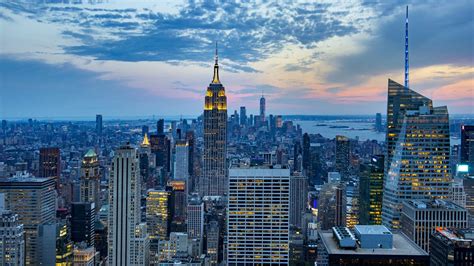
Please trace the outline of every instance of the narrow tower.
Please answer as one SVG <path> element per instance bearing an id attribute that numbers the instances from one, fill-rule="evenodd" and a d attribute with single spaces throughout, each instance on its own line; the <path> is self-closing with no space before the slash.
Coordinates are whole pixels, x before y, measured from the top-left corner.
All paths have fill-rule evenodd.
<path id="1" fill-rule="evenodd" d="M 200 183 L 200 192 L 201 196 L 221 196 L 225 194 L 227 179 L 226 154 L 227 110 L 227 104 L 224 86 L 221 83 L 219 77 L 217 42 L 216 47 L 214 71 L 212 80 L 207 89 L 205 98 L 204 115 L 204 145 L 203 158 L 204 162 L 203 173 Z"/>
<path id="2" fill-rule="evenodd" d="M 261 126 L 264 126 L 266 119 L 265 117 L 266 101 L 263 94 L 263 90 L 262 93 L 262 97 L 260 99 L 260 118 Z"/>
<path id="3" fill-rule="evenodd" d="M 406 19 L 405 38 L 405 81 L 404 85 L 407 89 L 409 86 L 409 59 L 408 40 L 408 6 L 406 6 Z"/>

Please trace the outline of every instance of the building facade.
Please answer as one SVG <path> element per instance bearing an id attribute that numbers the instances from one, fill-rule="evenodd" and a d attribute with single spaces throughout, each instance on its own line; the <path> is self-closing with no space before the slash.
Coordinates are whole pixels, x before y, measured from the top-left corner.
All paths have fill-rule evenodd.
<path id="1" fill-rule="evenodd" d="M 289 212 L 290 190 L 290 169 L 231 168 L 229 174 L 229 188 L 227 222 L 227 265 L 234 265 L 289 264 Z"/>
<path id="2" fill-rule="evenodd" d="M 464 230 L 444 228 L 437 228 L 430 239 L 430 266 L 437 266 L 474 265 L 474 231 L 470 230 Z"/>
<path id="3" fill-rule="evenodd" d="M 0 209 L 0 265 L 19 266 L 23 266 L 25 262 L 25 246 L 24 231 L 23 224 L 20 223 L 18 215 L 8 210 L 4 210 Z"/>
<path id="4" fill-rule="evenodd" d="M 81 168 L 80 191 L 80 202 L 93 202 L 97 213 L 100 209 L 101 205 L 100 192 L 100 167 L 98 157 L 96 153 L 91 149 L 84 156 L 82 162 Z"/>
<path id="5" fill-rule="evenodd" d="M 382 210 L 383 188 L 384 164 L 384 156 L 373 156 L 370 162 L 360 165 L 359 202 L 359 223 L 363 225 L 382 225 Z"/>
<path id="6" fill-rule="evenodd" d="M 308 178 L 298 173 L 294 173 L 290 179 L 290 225 L 295 226 L 301 228 L 303 227 L 302 216 L 303 218 L 303 212 L 307 209 L 308 201 Z"/>

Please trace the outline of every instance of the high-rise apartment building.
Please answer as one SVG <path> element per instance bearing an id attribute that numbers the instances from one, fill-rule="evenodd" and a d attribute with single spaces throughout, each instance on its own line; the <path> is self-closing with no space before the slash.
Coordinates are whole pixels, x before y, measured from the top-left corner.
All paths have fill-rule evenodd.
<path id="1" fill-rule="evenodd" d="M 201 196 L 221 196 L 226 193 L 227 183 L 226 151 L 227 143 L 227 100 L 224 87 L 221 83 L 219 77 L 219 71 L 217 50 L 216 46 L 215 64 L 214 67 L 214 73 L 212 81 L 208 87 L 205 98 L 204 113 L 204 131 L 203 172 L 200 182 L 200 192 Z"/>
<path id="2" fill-rule="evenodd" d="M 350 143 L 348 138 L 347 137 L 338 135 L 335 140 L 336 141 L 335 160 L 335 167 L 336 171 L 340 173 L 342 177 L 342 180 L 348 180 L 350 161 Z"/>
<path id="3" fill-rule="evenodd" d="M 359 223 L 363 225 L 382 225 L 382 210 L 383 188 L 384 164 L 384 157 L 380 155 L 372 157 L 370 162 L 366 163 L 360 165 L 359 200 Z"/>
<path id="4" fill-rule="evenodd" d="M 291 176 L 290 181 L 290 225 L 302 228 L 303 224 L 302 220 L 303 214 L 307 207 L 308 203 L 308 178 L 298 173 L 295 173 Z"/>
<path id="5" fill-rule="evenodd" d="M 442 200 L 427 201 L 425 200 L 409 200 L 404 202 L 401 217 L 401 231 L 423 249 L 428 252 L 430 251 L 430 237 L 435 232 L 436 228 L 440 227 L 459 228 L 459 229 L 468 228 L 468 213 L 466 209 L 451 202 Z"/>
<path id="6" fill-rule="evenodd" d="M 80 202 L 93 202 L 97 213 L 100 209 L 101 205 L 100 192 L 100 166 L 97 154 L 91 149 L 84 156 L 82 162 L 81 170 L 80 189 Z"/>
<path id="7" fill-rule="evenodd" d="M 441 199 L 448 198 L 451 192 L 451 178 L 449 165 L 450 147 L 449 116 L 446 106 L 433 108 L 431 100 L 389 79 L 388 90 L 387 137 L 387 152 L 385 166 L 385 173 L 382 216 L 384 225 L 395 229 L 400 227 L 399 222 L 400 213 L 403 201 L 413 199 Z"/>
<path id="8" fill-rule="evenodd" d="M 41 249 L 39 233 L 40 227 L 46 224 L 54 224 L 56 215 L 56 199 L 55 180 L 53 177 L 47 178 L 39 178 L 28 176 L 16 176 L 18 177 L 4 178 L 0 179 L 0 193 L 5 193 L 5 208 L 17 214 L 19 219 L 19 223 L 23 224 L 25 239 L 25 265 L 36 265 L 41 259 L 42 247 Z M 55 229 L 51 237 L 54 241 L 56 237 Z"/>
<path id="9" fill-rule="evenodd" d="M 290 188 L 290 169 L 238 168 L 230 168 L 229 173 L 229 186 L 227 224 L 227 265 L 256 265 L 267 264 L 283 265 L 289 263 L 289 220 Z"/>
<path id="10" fill-rule="evenodd" d="M 114 156 L 111 167 L 109 183 L 109 204 L 108 227 L 108 260 L 110 266 L 141 265 L 140 262 L 148 262 L 148 249 L 142 249 L 143 245 L 149 247 L 146 231 L 146 225 L 140 222 L 140 181 L 138 155 L 137 150 L 129 145 L 125 145 L 117 149 Z"/>

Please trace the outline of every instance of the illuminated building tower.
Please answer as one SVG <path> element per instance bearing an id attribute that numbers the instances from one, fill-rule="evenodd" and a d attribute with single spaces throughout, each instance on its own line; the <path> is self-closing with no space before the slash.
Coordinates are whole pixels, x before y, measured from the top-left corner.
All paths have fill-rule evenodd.
<path id="1" fill-rule="evenodd" d="M 95 216 L 96 212 L 94 206 L 94 202 L 73 202 L 71 208 L 71 240 L 76 243 L 84 242 L 89 246 L 95 246 Z"/>
<path id="2" fill-rule="evenodd" d="M 168 182 L 168 184 L 172 191 L 171 198 L 172 196 L 172 211 L 173 213 L 171 227 L 171 231 L 185 231 L 186 217 L 187 198 L 186 189 L 186 181 L 180 180 L 172 180 Z"/>
<path id="3" fill-rule="evenodd" d="M 431 100 L 389 79 L 388 94 L 387 135 L 387 161 L 385 165 L 385 173 L 382 217 L 384 225 L 395 229 L 400 227 L 399 220 L 403 200 L 448 198 L 451 190 L 450 160 L 449 116 L 446 106 L 433 108 Z"/>
<path id="4" fill-rule="evenodd" d="M 125 145 L 116 150 L 111 167 L 109 183 L 109 203 L 108 226 L 108 255 L 109 265 L 117 266 L 134 265 L 144 265 L 139 263 L 148 259 L 148 249 L 144 250 L 138 247 L 145 246 L 149 246 L 147 243 L 148 238 L 144 231 L 147 225 L 140 223 L 140 184 L 139 167 L 137 150 L 129 145 Z"/>
<path id="5" fill-rule="evenodd" d="M 229 188 L 227 218 L 227 265 L 289 265 L 289 225 L 290 183 L 290 169 L 254 168 L 230 168 L 229 173 Z"/>
<path id="6" fill-rule="evenodd" d="M 344 181 L 348 179 L 350 162 L 350 143 L 348 138 L 347 137 L 338 135 L 337 137 L 336 135 L 336 149 L 335 154 L 336 158 L 335 161 L 335 165 L 336 171 L 340 173 L 342 177 L 343 182 Z"/>
<path id="7" fill-rule="evenodd" d="M 300 175 L 297 171 L 291 176 L 290 181 L 290 225 L 295 226 L 301 228 L 303 227 L 302 219 L 303 213 L 306 209 L 308 204 L 308 179 L 306 176 Z"/>
<path id="8" fill-rule="evenodd" d="M 360 206 L 359 211 L 359 224 L 364 225 L 382 225 L 382 210 L 383 188 L 384 164 L 384 156 L 374 156 L 369 163 L 360 164 L 359 201 Z"/>
<path id="9" fill-rule="evenodd" d="M 221 196 L 225 194 L 227 181 L 226 153 L 227 139 L 227 101 L 224 88 L 219 79 L 219 72 L 217 48 L 216 43 L 216 53 L 215 58 L 214 73 L 212 81 L 208 87 L 205 98 L 204 115 L 204 131 L 203 172 L 200 186 L 201 186 L 200 192 L 202 196 Z"/>
<path id="10" fill-rule="evenodd" d="M 23 266 L 25 261 L 25 246 L 24 231 L 23 224 L 21 224 L 19 220 L 19 216 L 11 211 L 3 209 L 3 199 L 4 201 L 3 194 L 0 199 L 2 202 L 0 209 L 0 265 L 19 266 Z"/>
<path id="11" fill-rule="evenodd" d="M 164 240 L 168 237 L 171 221 L 172 216 L 171 209 L 171 191 L 167 190 L 155 190 L 151 189 L 147 191 L 146 204 L 146 220 L 148 233 L 150 237 L 150 263 L 158 263 L 159 243 L 160 240 Z"/>
<path id="12" fill-rule="evenodd" d="M 101 205 L 100 194 L 100 167 L 98 158 L 96 153 L 91 149 L 84 156 L 82 162 L 81 170 L 80 191 L 80 202 L 93 202 L 97 213 L 100 209 Z"/>
<path id="13" fill-rule="evenodd" d="M 96 116 L 96 131 L 97 135 L 102 135 L 103 127 L 103 123 L 102 119 L 103 119 L 102 115 L 98 114 Z"/>
<path id="14" fill-rule="evenodd" d="M 260 116 L 259 114 L 260 122 L 260 126 L 265 126 L 266 118 L 266 112 L 265 114 L 266 108 L 266 101 L 262 92 L 262 97 L 260 99 Z"/>
<path id="15" fill-rule="evenodd" d="M 155 181 L 150 175 L 150 167 L 151 151 L 150 144 L 147 133 L 146 134 L 145 132 L 144 137 L 139 149 L 139 157 L 140 175 L 142 179 L 142 192 L 145 192 L 147 189 L 156 187 L 155 186 Z"/>
<path id="16" fill-rule="evenodd" d="M 72 265 L 73 257 L 73 244 L 71 240 L 71 233 L 69 223 L 65 220 L 62 219 L 55 224 L 56 230 L 56 252 L 55 256 L 56 260 L 56 265 Z M 46 242 L 43 246 L 43 255 L 45 250 L 51 250 L 51 247 L 46 245 Z M 47 240 L 48 236 L 48 232 L 44 236 Z"/>
<path id="17" fill-rule="evenodd" d="M 200 198 L 198 194 L 193 194 L 191 197 L 187 206 L 187 212 L 188 216 L 187 223 L 188 221 L 187 228 L 187 233 L 190 238 L 194 238 L 202 240 L 204 227 L 204 204 Z"/>
<path id="18" fill-rule="evenodd" d="M 460 159 L 462 164 L 467 164 L 470 175 L 474 176 L 474 125 L 462 125 L 461 128 L 461 157 Z"/>
<path id="19" fill-rule="evenodd" d="M 59 188 L 59 184 L 61 169 L 61 159 L 60 152 L 59 148 L 53 147 L 48 148 L 40 148 L 39 167 L 39 177 L 45 178 L 50 177 L 54 177 L 56 184 L 56 188 Z"/>
<path id="20" fill-rule="evenodd" d="M 0 193 L 5 193 L 5 208 L 17 214 L 20 222 L 23 226 L 25 235 L 25 265 L 34 265 L 41 260 L 41 255 L 43 251 L 41 247 L 41 239 L 39 233 L 40 227 L 46 224 L 54 224 L 56 215 L 56 201 L 55 178 L 39 178 L 28 176 L 15 176 L 17 177 L 5 178 L 0 179 Z M 56 236 L 55 226 L 51 236 L 54 244 Z M 54 260 L 54 254 L 52 259 Z"/>
<path id="21" fill-rule="evenodd" d="M 171 144 L 169 138 L 167 138 L 165 134 L 161 134 L 157 135 L 150 135 L 149 141 L 150 143 L 151 153 L 155 154 L 156 162 L 155 161 L 156 167 L 163 167 L 164 170 L 167 174 L 170 170 L 170 163 L 171 151 L 170 146 Z M 166 183 L 161 184 L 165 186 Z"/>

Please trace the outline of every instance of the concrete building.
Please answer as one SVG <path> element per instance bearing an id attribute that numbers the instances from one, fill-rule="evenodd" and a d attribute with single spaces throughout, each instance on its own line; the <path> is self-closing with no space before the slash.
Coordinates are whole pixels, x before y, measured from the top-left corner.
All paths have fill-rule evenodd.
<path id="1" fill-rule="evenodd" d="M 403 205 L 401 220 L 402 232 L 428 253 L 430 250 L 430 237 L 438 227 L 461 228 L 468 228 L 468 213 L 466 209 L 449 201 L 439 200 L 430 201 L 412 200 L 403 202 Z"/>
<path id="2" fill-rule="evenodd" d="M 291 176 L 290 181 L 290 225 L 292 225 L 301 228 L 303 227 L 302 220 L 303 212 L 307 209 L 308 195 L 308 178 L 299 174 L 300 173 L 296 173 Z"/>
<path id="3" fill-rule="evenodd" d="M 442 228 L 437 228 L 430 240 L 430 265 L 435 266 L 474 265 L 474 231 L 470 230 L 465 230 Z"/>
<path id="4" fill-rule="evenodd" d="M 227 240 L 227 265 L 285 264 L 289 264 L 289 211 L 290 189 L 290 169 L 254 168 L 230 168 L 229 173 L 229 185 L 227 227 L 228 231 Z"/>
<path id="5" fill-rule="evenodd" d="M 75 246 L 73 252 L 73 265 L 76 266 L 94 266 L 95 264 L 95 258 L 96 254 L 95 249 L 94 247 L 80 246 Z"/>
<path id="6" fill-rule="evenodd" d="M 108 233 L 108 261 L 110 266 L 141 265 L 148 262 L 148 255 L 149 239 L 146 230 L 146 224 L 140 223 L 140 196 L 141 184 L 140 180 L 138 156 L 137 150 L 129 145 L 125 145 L 116 150 L 111 169 L 109 184 L 109 198 Z"/>
<path id="7" fill-rule="evenodd" d="M 0 208 L 0 265 L 19 266 L 23 266 L 25 262 L 25 246 L 24 231 L 23 224 L 20 223 L 18 215 L 11 211 Z M 0 197 L 3 202 L 3 193 Z"/>
<path id="8" fill-rule="evenodd" d="M 81 168 L 80 191 L 80 202 L 93 202 L 97 213 L 100 209 L 101 205 L 100 192 L 100 167 L 98 157 L 96 153 L 91 149 L 84 156 L 82 162 Z"/>
<path id="9" fill-rule="evenodd" d="M 347 227 L 338 228 L 334 227 L 331 231 L 319 231 L 317 266 L 340 265 L 429 265 L 429 255 L 412 241 L 402 234 L 398 233 L 391 233 L 386 227 L 378 225 L 370 226 L 355 226 L 355 235 Z"/>
<path id="10" fill-rule="evenodd" d="M 187 234 L 190 239 L 197 239 L 199 252 L 200 254 L 202 251 L 204 232 L 204 204 L 200 198 L 198 194 L 193 194 L 190 199 L 187 206 Z"/>

